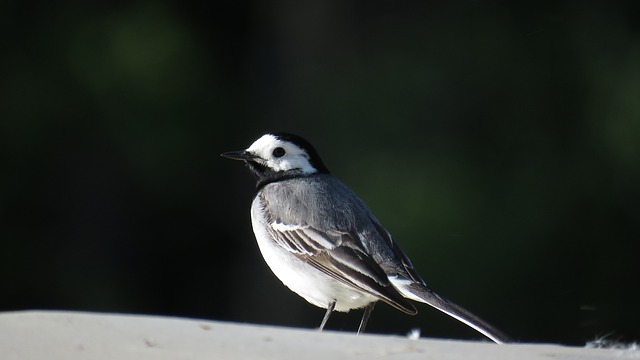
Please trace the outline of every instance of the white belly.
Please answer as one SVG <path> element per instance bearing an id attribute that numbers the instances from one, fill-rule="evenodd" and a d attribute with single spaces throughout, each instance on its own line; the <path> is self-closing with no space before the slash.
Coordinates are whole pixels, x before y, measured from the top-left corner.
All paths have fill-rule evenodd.
<path id="1" fill-rule="evenodd" d="M 329 303 L 336 300 L 335 310 L 345 312 L 352 309 L 361 308 L 378 299 L 374 296 L 344 284 L 316 269 L 299 259 L 290 252 L 273 241 L 267 229 L 268 223 L 259 211 L 259 200 L 257 196 L 253 202 L 251 209 L 252 226 L 260 249 L 264 259 L 273 272 L 288 288 L 302 297 L 310 303 L 322 308 L 327 308 Z"/>

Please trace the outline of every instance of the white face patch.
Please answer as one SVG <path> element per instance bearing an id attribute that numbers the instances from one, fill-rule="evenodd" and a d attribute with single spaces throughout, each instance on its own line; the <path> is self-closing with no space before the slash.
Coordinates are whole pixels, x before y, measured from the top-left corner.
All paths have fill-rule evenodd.
<path id="1" fill-rule="evenodd" d="M 266 134 L 254 142 L 246 151 L 259 156 L 263 164 L 275 171 L 300 170 L 304 174 L 310 174 L 318 172 L 309 162 L 309 156 L 305 151 L 295 144 L 277 139 L 274 135 Z M 274 150 L 279 147 L 285 151 L 283 156 L 278 157 L 273 154 Z"/>

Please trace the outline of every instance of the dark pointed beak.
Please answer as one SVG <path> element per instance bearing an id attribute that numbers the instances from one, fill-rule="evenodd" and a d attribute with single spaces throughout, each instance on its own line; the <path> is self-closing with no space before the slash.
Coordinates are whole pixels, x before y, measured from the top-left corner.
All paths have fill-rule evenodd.
<path id="1" fill-rule="evenodd" d="M 240 150 L 242 151 L 234 151 L 222 153 L 220 156 L 231 159 L 236 160 L 240 160 L 247 161 L 255 158 L 256 156 L 253 154 L 244 150 Z"/>

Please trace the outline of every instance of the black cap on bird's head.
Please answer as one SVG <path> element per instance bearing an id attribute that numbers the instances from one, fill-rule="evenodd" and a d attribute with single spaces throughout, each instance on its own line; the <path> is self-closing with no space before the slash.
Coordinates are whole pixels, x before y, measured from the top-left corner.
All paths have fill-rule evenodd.
<path id="1" fill-rule="evenodd" d="M 320 173 L 330 173 L 330 172 L 323 162 L 321 158 L 316 150 L 310 142 L 303 138 L 297 135 L 285 132 L 279 132 L 271 134 L 281 141 L 289 142 L 297 146 L 302 149 L 307 153 L 309 157 L 309 161 L 314 168 Z"/>

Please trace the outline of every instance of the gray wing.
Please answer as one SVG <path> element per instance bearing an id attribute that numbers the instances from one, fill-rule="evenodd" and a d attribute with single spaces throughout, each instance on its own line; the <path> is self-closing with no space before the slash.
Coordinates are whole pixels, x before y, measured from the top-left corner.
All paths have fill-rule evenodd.
<path id="1" fill-rule="evenodd" d="M 333 278 L 345 284 L 373 295 L 404 312 L 410 314 L 416 314 L 415 307 L 391 284 L 388 273 L 382 266 L 388 269 L 394 269 L 405 260 L 410 265 L 406 256 L 400 259 L 396 258 L 396 252 L 387 243 L 392 241 L 388 234 L 362 202 L 352 191 L 330 175 L 323 175 L 323 180 L 316 177 L 306 178 L 302 184 L 298 178 L 280 182 L 275 186 L 266 186 L 258 195 L 267 206 L 268 231 L 276 243 L 300 259 Z M 406 274 L 405 270 L 399 269 L 391 275 Z"/>

